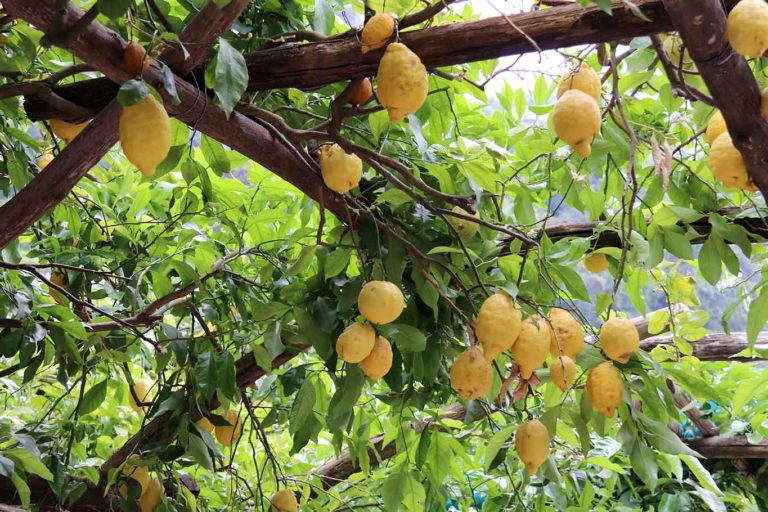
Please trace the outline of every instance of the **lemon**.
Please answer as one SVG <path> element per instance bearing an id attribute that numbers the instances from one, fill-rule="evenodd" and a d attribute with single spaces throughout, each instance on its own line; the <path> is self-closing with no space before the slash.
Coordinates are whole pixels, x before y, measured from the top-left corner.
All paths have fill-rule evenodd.
<path id="1" fill-rule="evenodd" d="M 600 78 L 594 70 L 588 65 L 584 63 L 576 69 L 572 69 L 565 73 L 560 79 L 557 90 L 557 98 L 561 98 L 566 91 L 575 89 L 583 92 L 589 95 L 597 102 L 601 97 L 602 87 Z"/>
<path id="2" fill-rule="evenodd" d="M 125 48 L 123 54 L 123 68 L 130 76 L 137 76 L 141 74 L 143 70 L 147 69 L 149 65 L 149 62 L 146 58 L 146 50 L 138 42 L 130 42 Z"/>
<path id="3" fill-rule="evenodd" d="M 562 356 L 555 356 L 550 367 L 550 378 L 553 383 L 563 391 L 565 391 L 572 384 L 575 379 L 576 373 L 576 369 L 574 361 L 567 354 Z"/>
<path id="4" fill-rule="evenodd" d="M 481 347 L 470 347 L 455 359 L 450 371 L 451 385 L 464 400 L 470 400 L 479 398 L 486 395 L 490 389 L 493 378 L 493 373 L 491 364 L 484 355 Z"/>
<path id="5" fill-rule="evenodd" d="M 157 478 L 153 478 L 148 481 L 147 487 L 143 492 L 139 501 L 140 509 L 141 512 L 152 512 L 160 505 L 162 500 L 161 498 L 163 490 L 161 482 Z"/>
<path id="6" fill-rule="evenodd" d="M 719 136 L 727 131 L 727 129 L 725 121 L 720 110 L 717 110 L 708 121 L 705 135 L 708 142 L 711 146 Z"/>
<path id="7" fill-rule="evenodd" d="M 572 89 L 565 92 L 556 104 L 553 113 L 553 122 L 556 133 L 565 143 L 569 144 L 579 157 L 586 158 L 591 154 L 591 145 L 595 135 L 599 132 L 601 125 L 600 110 L 594 98 L 579 90 Z"/>
<path id="8" fill-rule="evenodd" d="M 362 53 L 364 53 L 384 47 L 394 33 L 396 25 L 396 20 L 394 16 L 388 13 L 380 13 L 371 17 L 365 25 L 363 29 L 361 37 L 362 43 Z"/>
<path id="9" fill-rule="evenodd" d="M 82 131 L 91 121 L 87 121 L 82 123 L 71 123 L 58 119 L 51 119 L 49 123 L 51 130 L 57 137 L 69 143 L 78 135 L 82 132 Z"/>
<path id="10" fill-rule="evenodd" d="M 229 426 L 215 426 L 215 433 L 216 437 L 221 444 L 225 446 L 230 446 L 237 443 L 241 436 L 243 425 L 236 410 L 229 410 L 224 414 L 224 418 L 228 421 Z"/>
<path id="11" fill-rule="evenodd" d="M 140 457 L 136 454 L 129 456 L 122 468 L 122 474 L 124 477 L 131 478 L 139 483 L 143 495 L 149 485 L 149 472 L 147 466 L 142 466 L 131 464 L 140 461 Z M 126 484 L 121 484 L 119 488 L 120 495 L 126 500 L 128 490 Z"/>
<path id="12" fill-rule="evenodd" d="M 55 270 L 51 275 L 50 280 L 53 284 L 57 285 L 69 291 L 69 289 L 65 282 L 65 275 Z M 63 305 L 69 300 L 61 293 L 57 290 L 52 288 L 50 290 L 50 295 L 58 304 Z"/>
<path id="13" fill-rule="evenodd" d="M 358 322 L 351 325 L 344 330 L 338 338 L 336 344 L 336 351 L 339 357 L 346 362 L 351 363 L 358 363 L 364 360 L 372 351 L 376 340 L 376 333 L 372 326 L 368 324 Z"/>
<path id="14" fill-rule="evenodd" d="M 38 167 L 41 171 L 45 169 L 53 160 L 54 159 L 53 155 L 48 152 L 44 152 L 40 158 L 38 159 L 36 163 Z"/>
<path id="15" fill-rule="evenodd" d="M 337 144 L 322 146 L 320 153 L 320 164 L 322 177 L 327 187 L 340 194 L 345 194 L 357 186 L 362 176 L 362 160 L 356 155 L 347 153 Z"/>
<path id="16" fill-rule="evenodd" d="M 386 281 L 372 281 L 365 284 L 362 288 L 358 296 L 358 307 L 361 314 L 369 321 L 376 324 L 387 324 L 397 319 L 403 311 L 404 305 L 404 297 L 399 287 L 393 283 Z"/>
<path id="17" fill-rule="evenodd" d="M 768 48 L 768 4 L 763 0 L 741 0 L 732 10 L 728 16 L 727 23 L 727 33 L 729 41 L 734 50 L 745 57 L 754 58 L 761 57 Z"/>
<path id="18" fill-rule="evenodd" d="M 544 319 L 538 316 L 532 316 L 522 322 L 520 333 L 511 350 L 514 359 L 518 365 L 523 379 L 530 379 L 535 370 L 543 364 L 549 353 L 551 338 L 551 329 Z"/>
<path id="19" fill-rule="evenodd" d="M 483 346 L 484 355 L 490 360 L 494 360 L 501 352 L 511 349 L 520 334 L 522 321 L 522 313 L 519 307 L 511 297 L 504 292 L 497 292 L 483 302 L 480 309 L 475 326 L 475 332 L 478 340 Z"/>
<path id="20" fill-rule="evenodd" d="M 409 115 L 414 113 L 419 109 L 426 99 L 429 87 L 426 69 L 417 55 L 401 43 L 391 43 L 387 48 L 380 62 L 377 75 L 377 92 L 380 103 L 388 112 L 390 119 L 394 122 L 399 122 Z"/>
<path id="21" fill-rule="evenodd" d="M 475 236 L 479 229 L 479 224 L 466 219 L 450 216 L 446 216 L 446 220 L 458 234 L 460 239 L 464 242 L 467 242 Z M 478 213 L 471 214 L 459 206 L 455 206 L 452 210 L 452 212 L 469 216 L 473 216 L 479 219 L 480 218 Z"/>
<path id="22" fill-rule="evenodd" d="M 550 448 L 550 437 L 546 426 L 538 420 L 528 420 L 519 426 L 515 434 L 515 448 L 518 456 L 525 466 L 529 475 L 534 476 L 537 472 L 538 468 L 545 462 L 549 454 Z"/>
<path id="23" fill-rule="evenodd" d="M 611 361 L 606 361 L 596 366 L 589 371 L 587 379 L 587 389 L 589 401 L 593 408 L 607 417 L 612 417 L 617 409 L 622 403 L 624 386 L 620 374 Z"/>
<path id="24" fill-rule="evenodd" d="M 710 149 L 710 164 L 712 172 L 716 179 L 722 183 L 727 187 L 745 190 L 753 190 L 753 185 L 747 171 L 746 164 L 740 152 L 733 144 L 732 139 L 729 133 L 725 132 L 718 137 L 712 145 Z"/>
<path id="25" fill-rule="evenodd" d="M 207 418 L 203 416 L 203 417 L 194 422 L 195 425 L 200 428 L 208 431 L 209 432 L 213 432 L 215 427 Z"/>
<path id="26" fill-rule="evenodd" d="M 360 364 L 364 373 L 373 379 L 379 379 L 388 373 L 391 368 L 393 359 L 393 352 L 390 344 L 383 336 L 378 336 L 371 352 Z"/>
<path id="27" fill-rule="evenodd" d="M 270 498 L 271 506 L 271 512 L 298 512 L 298 503 L 294 493 L 288 489 L 284 489 L 277 492 Z"/>
<path id="28" fill-rule="evenodd" d="M 349 101 L 352 105 L 357 106 L 364 104 L 371 98 L 372 94 L 372 84 L 368 78 L 364 78 L 353 94 Z"/>
<path id="29" fill-rule="evenodd" d="M 626 364 L 633 353 L 639 349 L 639 334 L 636 327 L 632 321 L 628 319 L 613 317 L 606 321 L 601 328 L 599 338 L 603 352 L 611 359 L 620 363 Z"/>
<path id="30" fill-rule="evenodd" d="M 152 382 L 142 379 L 138 379 L 134 381 L 134 390 L 140 402 L 151 402 L 150 393 L 152 386 Z M 135 412 L 142 412 L 145 406 L 138 405 L 132 394 L 129 391 L 129 405 Z"/>
<path id="31" fill-rule="evenodd" d="M 140 170 L 144 176 L 154 176 L 157 167 L 166 157 L 171 147 L 171 134 L 169 117 L 164 107 L 152 95 L 148 95 L 137 104 L 127 107 L 123 107 L 119 122 L 119 137 L 121 146 L 126 158 Z"/>
<path id="32" fill-rule="evenodd" d="M 589 271 L 593 273 L 600 273 L 606 270 L 609 266 L 609 262 L 605 254 L 601 253 L 590 253 L 592 254 L 586 255 L 583 261 L 585 268 Z"/>
<path id="33" fill-rule="evenodd" d="M 683 42 L 679 35 L 674 33 L 663 37 L 663 46 L 667 53 L 672 64 L 676 66 L 682 65 L 683 68 L 687 69 L 691 68 L 693 62 L 687 50 L 683 48 Z"/>
<path id="34" fill-rule="evenodd" d="M 558 308 L 553 308 L 550 310 L 549 321 L 552 328 L 550 331 L 552 335 L 550 342 L 550 351 L 555 357 L 560 353 L 558 347 L 566 355 L 573 358 L 583 350 L 584 344 L 584 332 L 582 327 L 569 311 Z"/>

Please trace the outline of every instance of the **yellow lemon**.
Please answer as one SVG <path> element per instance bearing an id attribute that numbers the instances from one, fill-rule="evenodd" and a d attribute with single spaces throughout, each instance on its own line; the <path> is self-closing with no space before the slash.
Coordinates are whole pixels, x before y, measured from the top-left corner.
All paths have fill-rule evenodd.
<path id="1" fill-rule="evenodd" d="M 557 90 L 557 98 L 562 97 L 566 91 L 574 89 L 585 93 L 592 97 L 596 102 L 600 100 L 602 87 L 600 78 L 594 70 L 587 63 L 583 63 L 576 69 L 572 69 L 565 73 L 560 79 Z"/>
<path id="2" fill-rule="evenodd" d="M 380 62 L 377 75 L 377 93 L 380 103 L 388 112 L 390 119 L 395 122 L 399 122 L 409 115 L 415 113 L 422 105 L 426 99 L 429 87 L 426 69 L 417 55 L 401 43 L 390 43 L 387 48 Z"/>
<path id="3" fill-rule="evenodd" d="M 589 371 L 587 379 L 587 389 L 589 401 L 593 408 L 607 417 L 613 417 L 617 408 L 621 405 L 623 398 L 623 390 L 624 388 L 620 373 L 610 361 L 606 361 L 596 366 Z"/>
<path id="4" fill-rule="evenodd" d="M 378 336 L 376 340 L 373 348 L 369 355 L 360 363 L 362 369 L 365 374 L 374 379 L 379 379 L 388 373 L 391 368 L 393 359 L 393 352 L 390 344 L 383 336 Z"/>
<path id="5" fill-rule="evenodd" d="M 519 307 L 511 297 L 504 292 L 497 292 L 483 302 L 478 315 L 475 327 L 475 331 L 478 341 L 482 344 L 485 356 L 490 360 L 495 359 L 500 353 L 511 349 L 520 334 L 522 322 L 522 313 Z"/>
<path id="6" fill-rule="evenodd" d="M 140 170 L 144 176 L 153 176 L 156 171 L 156 167 L 167 157 L 171 144 L 170 120 L 164 106 L 151 95 L 147 96 L 137 104 L 127 107 L 123 107 L 119 122 L 119 137 L 121 146 L 126 158 Z"/>
<path id="7" fill-rule="evenodd" d="M 213 432 L 215 427 L 207 418 L 203 416 L 194 423 L 196 426 L 209 432 Z"/>
<path id="8" fill-rule="evenodd" d="M 140 461 L 140 457 L 136 454 L 129 456 L 122 468 L 122 475 L 125 477 L 131 478 L 139 483 L 143 494 L 148 487 L 150 478 L 147 466 L 133 465 Z M 119 488 L 119 492 L 124 499 L 126 499 L 128 490 L 126 484 L 121 484 Z"/>
<path id="9" fill-rule="evenodd" d="M 51 275 L 50 280 L 53 284 L 57 285 L 69 291 L 69 289 L 66 283 L 66 276 L 58 271 L 54 271 Z M 52 288 L 50 290 L 50 295 L 58 304 L 63 305 L 69 300 L 61 293 L 57 290 Z"/>
<path id="10" fill-rule="evenodd" d="M 727 33 L 730 44 L 736 52 L 746 57 L 753 58 L 761 57 L 768 48 L 768 4 L 763 0 L 741 0 L 731 11 L 727 20 Z"/>
<path id="11" fill-rule="evenodd" d="M 486 395 L 490 389 L 493 378 L 493 373 L 491 364 L 485 357 L 481 348 L 477 347 L 471 347 L 464 352 L 456 357 L 450 371 L 451 385 L 464 400 L 470 400 L 482 397 Z"/>
<path id="12" fill-rule="evenodd" d="M 584 332 L 582 326 L 573 316 L 570 312 L 559 308 L 552 308 L 550 311 L 549 320 L 552 328 L 551 330 L 552 336 L 550 346 L 550 352 L 556 357 L 559 353 L 558 347 L 566 355 L 572 358 L 579 354 L 583 350 L 584 344 Z"/>
<path id="13" fill-rule="evenodd" d="M 599 338 L 602 349 L 606 356 L 615 361 L 626 364 L 633 353 L 639 349 L 639 334 L 636 327 L 632 321 L 628 319 L 613 317 L 606 321 L 601 328 Z"/>
<path id="14" fill-rule="evenodd" d="M 464 242 L 466 242 L 473 238 L 480 228 L 479 224 L 466 219 L 449 216 L 446 216 L 446 220 L 450 223 L 453 228 L 458 234 L 460 239 Z M 471 214 L 459 206 L 455 206 L 452 210 L 453 212 L 469 216 L 473 216 L 479 219 L 480 218 L 478 213 Z"/>
<path id="15" fill-rule="evenodd" d="M 290 489 L 284 489 L 277 492 L 270 498 L 271 506 L 271 512 L 298 512 L 298 503 L 295 495 Z"/>
<path id="16" fill-rule="evenodd" d="M 574 361 L 567 354 L 562 356 L 555 356 L 550 367 L 550 380 L 564 392 L 575 380 L 576 373 L 576 369 Z"/>
<path id="17" fill-rule="evenodd" d="M 134 381 L 134 388 L 136 395 L 139 399 L 140 402 L 150 402 L 151 400 L 150 394 L 152 386 L 152 382 L 142 379 L 138 379 Z M 143 412 L 143 406 L 138 405 L 132 394 L 129 391 L 129 405 L 135 412 Z"/>
<path id="18" fill-rule="evenodd" d="M 515 434 L 515 446 L 518 456 L 525 466 L 529 475 L 534 476 L 537 472 L 538 468 L 545 462 L 549 454 L 550 448 L 550 437 L 546 426 L 538 420 L 528 420 L 519 426 Z"/>
<path id="19" fill-rule="evenodd" d="M 91 122 L 89 121 L 78 123 L 71 123 L 58 119 L 50 119 L 49 124 L 52 132 L 59 138 L 69 143 L 78 135 L 82 132 L 82 130 Z"/>
<path id="20" fill-rule="evenodd" d="M 139 503 L 141 512 L 152 512 L 161 504 L 163 488 L 161 483 L 157 478 L 153 478 L 148 481 L 147 487 L 142 494 Z"/>
<path id="21" fill-rule="evenodd" d="M 553 124 L 558 137 L 573 148 L 579 157 L 586 158 L 591 154 L 591 145 L 595 135 L 599 132 L 601 125 L 601 116 L 599 108 L 593 97 L 579 90 L 572 89 L 565 92 L 557 102 L 553 114 Z"/>
<path id="22" fill-rule="evenodd" d="M 359 294 L 358 299 L 358 307 L 361 314 L 369 321 L 376 324 L 387 324 L 397 319 L 403 311 L 404 305 L 404 297 L 399 287 L 393 283 L 386 281 L 370 281 L 364 285 Z"/>
<path id="23" fill-rule="evenodd" d="M 322 177 L 327 187 L 340 194 L 344 194 L 357 187 L 362 176 L 362 160 L 356 155 L 347 153 L 337 144 L 322 146 L 320 153 L 320 164 Z"/>
<path id="24" fill-rule="evenodd" d="M 380 13 L 371 17 L 365 25 L 363 29 L 361 37 L 362 41 L 362 53 L 367 53 L 372 50 L 376 50 L 385 46 L 394 33 L 396 25 L 396 21 L 395 17 L 388 13 Z"/>
<path id="25" fill-rule="evenodd" d="M 752 190 L 753 186 L 747 170 L 746 164 L 740 152 L 733 144 L 730 134 L 726 132 L 717 138 L 710 148 L 710 164 L 712 172 L 716 179 L 722 183 L 727 187 L 745 190 Z"/>
<path id="26" fill-rule="evenodd" d="M 230 446 L 238 442 L 241 436 L 243 425 L 236 410 L 229 410 L 224 414 L 224 418 L 228 421 L 229 426 L 215 426 L 215 434 L 218 441 L 225 446 Z"/>
<path id="27" fill-rule="evenodd" d="M 609 266 L 609 262 L 605 254 L 601 253 L 593 253 L 586 255 L 583 261 L 585 268 L 589 271 L 593 273 L 600 273 L 606 270 Z"/>
<path id="28" fill-rule="evenodd" d="M 376 333 L 372 326 L 368 324 L 358 322 L 351 325 L 344 330 L 338 338 L 336 344 L 336 351 L 339 357 L 346 362 L 351 363 L 358 363 L 364 360 L 372 351 L 376 340 Z"/>
<path id="29" fill-rule="evenodd" d="M 705 135 L 709 144 L 712 145 L 719 136 L 727 131 L 727 129 L 725 121 L 720 110 L 717 110 L 712 116 L 708 122 Z"/>
<path id="30" fill-rule="evenodd" d="M 549 352 L 551 337 L 550 333 L 551 329 L 545 320 L 538 316 L 533 316 L 526 319 L 522 322 L 520 333 L 511 350 L 513 357 L 520 369 L 521 374 L 524 379 L 530 379 L 535 370 L 541 366 L 546 359 Z"/>

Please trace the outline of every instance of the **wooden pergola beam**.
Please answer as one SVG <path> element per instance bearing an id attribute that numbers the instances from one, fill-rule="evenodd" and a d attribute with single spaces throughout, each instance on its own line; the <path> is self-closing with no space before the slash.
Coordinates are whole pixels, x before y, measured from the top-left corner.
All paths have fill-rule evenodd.
<path id="1" fill-rule="evenodd" d="M 746 60 L 732 50 L 727 38 L 726 27 L 727 16 L 720 0 L 663 0 L 672 22 L 681 35 L 687 49 L 706 84 L 715 103 L 722 113 L 735 146 L 741 152 L 753 181 L 758 186 L 764 197 L 768 198 L 768 122 L 761 112 L 761 90 Z"/>
<path id="2" fill-rule="evenodd" d="M 193 85 L 175 76 L 174 80 L 181 103 L 175 107 L 166 96 L 166 107 L 170 114 L 245 155 L 291 183 L 339 217 L 345 218 L 346 208 L 343 198 L 325 187 L 317 169 L 298 156 L 290 145 L 276 136 L 265 126 L 237 112 L 233 112 L 229 118 Z M 122 52 L 126 43 L 117 33 L 94 21 L 81 34 L 68 49 L 72 54 L 85 61 L 117 83 L 121 83 L 131 78 L 121 67 Z M 57 163 L 58 157 L 31 183 L 43 193 L 63 192 L 59 178 L 68 175 L 84 175 L 92 166 L 89 161 L 100 157 L 107 151 L 98 154 L 99 144 L 105 145 L 111 137 L 116 137 L 116 132 L 101 133 L 99 138 L 85 137 L 78 147 L 80 151 L 91 155 L 73 169 L 70 161 Z M 30 219 L 38 219 L 47 213 L 56 203 L 30 203 L 27 196 L 18 194 L 0 208 L 0 226 L 8 228 L 0 231 L 0 249 L 32 225 Z M 7 0 L 4 5 L 9 14 L 46 30 L 55 16 L 56 0 Z M 162 70 L 154 60 L 144 74 L 144 79 L 160 91 L 164 91 Z M 69 2 L 68 9 L 69 20 L 78 20 L 84 12 Z M 117 126 L 120 105 L 110 109 L 110 126 Z M 209 43 L 212 32 L 204 34 L 186 34 L 191 41 L 194 37 Z M 15 214 L 23 209 L 28 213 L 21 223 Z"/>
<path id="3" fill-rule="evenodd" d="M 661 0 L 635 0 L 635 4 L 651 22 L 635 16 L 623 1 L 614 1 L 610 15 L 595 6 L 584 8 L 574 4 L 513 15 L 492 17 L 476 21 L 456 23 L 400 33 L 401 41 L 412 49 L 429 69 L 539 51 L 530 42 L 529 37 L 543 50 L 624 39 L 668 31 L 672 26 Z M 289 44 L 252 53 L 246 56 L 250 79 L 249 90 L 253 91 L 287 87 L 310 89 L 341 81 L 375 75 L 382 50 L 361 54 L 359 41 L 355 34 L 345 37 L 301 44 Z M 81 106 L 96 109 L 106 104 L 115 94 L 116 88 L 103 80 L 96 79 L 54 88 L 58 95 Z M 30 95 L 25 106 L 31 119 L 66 118 L 67 114 Z"/>
<path id="4" fill-rule="evenodd" d="M 729 334 L 721 333 L 712 333 L 705 336 L 701 339 L 691 343 L 693 356 L 703 361 L 740 361 L 744 362 L 765 360 L 763 358 L 739 357 L 735 355 L 749 348 L 745 332 L 734 332 Z M 641 349 L 648 351 L 660 346 L 667 346 L 674 347 L 674 341 L 671 336 L 653 336 L 641 342 Z M 758 335 L 754 348 L 758 350 L 768 350 L 768 332 L 763 332 Z"/>

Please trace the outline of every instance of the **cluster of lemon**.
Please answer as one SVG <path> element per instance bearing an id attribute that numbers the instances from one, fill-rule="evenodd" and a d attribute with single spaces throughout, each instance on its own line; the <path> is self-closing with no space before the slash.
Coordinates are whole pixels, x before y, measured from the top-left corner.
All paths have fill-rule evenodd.
<path id="1" fill-rule="evenodd" d="M 596 134 L 600 131 L 602 119 L 598 103 L 601 97 L 601 83 L 600 79 L 593 69 L 583 62 L 578 68 L 572 69 L 561 77 L 557 91 L 557 101 L 553 112 L 552 119 L 555 131 L 558 137 L 571 146 L 579 157 L 586 158 L 590 156 L 592 149 L 592 142 Z"/>
<path id="2" fill-rule="evenodd" d="M 510 352 L 524 380 L 531 379 L 536 369 L 543 365 L 550 353 L 553 357 L 549 367 L 551 381 L 563 391 L 573 384 L 576 374 L 575 358 L 584 349 L 584 330 L 572 314 L 560 308 L 551 308 L 548 320 L 536 315 L 523 320 L 521 309 L 509 295 L 498 291 L 483 303 L 478 314 L 475 331 L 480 346 L 472 346 L 456 358 L 450 372 L 452 386 L 464 400 L 470 400 L 485 396 L 490 390 L 493 379 L 492 361 L 503 352 Z M 623 384 L 620 373 L 611 361 L 606 361 L 589 370 L 586 384 L 589 401 L 594 409 L 611 418 L 623 400 Z M 615 361 L 626 363 L 639 346 L 639 333 L 630 319 L 610 318 L 601 328 L 599 341 L 605 356 Z M 519 427 L 515 440 L 517 452 L 530 474 L 535 474 L 548 455 L 550 438 L 545 426 L 537 420 L 529 420 Z"/>
<path id="3" fill-rule="evenodd" d="M 709 120 L 706 131 L 706 138 L 710 146 L 710 164 L 713 176 L 727 187 L 756 192 L 757 188 L 750 179 L 745 162 L 740 152 L 734 145 L 721 112 L 718 110 Z M 741 0 L 729 14 L 727 24 L 727 33 L 729 41 L 734 50 L 745 57 L 761 57 L 768 47 L 768 4 L 762 0 Z M 768 117 L 768 89 L 762 94 L 762 113 Z"/>
<path id="4" fill-rule="evenodd" d="M 339 358 L 348 363 L 359 363 L 364 373 L 373 379 L 379 379 L 388 373 L 392 366 L 393 352 L 389 341 L 377 334 L 372 324 L 381 325 L 391 323 L 399 317 L 404 308 L 404 297 L 399 287 L 393 283 L 386 281 L 370 281 L 363 286 L 358 297 L 358 309 L 360 313 L 369 323 L 357 322 L 347 327 L 339 336 L 336 343 L 336 351 Z"/>
<path id="5" fill-rule="evenodd" d="M 365 53 L 385 47 L 386 49 L 380 61 L 376 77 L 378 100 L 388 113 L 390 120 L 400 122 L 409 115 L 415 113 L 425 101 L 429 90 L 427 70 L 418 56 L 405 45 L 397 42 L 389 43 L 396 31 L 397 19 L 389 13 L 379 13 L 370 18 L 364 27 L 361 36 L 362 52 Z M 322 176 L 326 186 L 338 193 L 345 194 L 357 186 L 362 176 L 362 161 L 355 155 L 347 153 L 337 144 L 323 146 L 320 153 L 320 164 Z M 367 102 L 372 95 L 372 85 L 366 77 L 352 96 L 350 102 L 357 105 Z"/>

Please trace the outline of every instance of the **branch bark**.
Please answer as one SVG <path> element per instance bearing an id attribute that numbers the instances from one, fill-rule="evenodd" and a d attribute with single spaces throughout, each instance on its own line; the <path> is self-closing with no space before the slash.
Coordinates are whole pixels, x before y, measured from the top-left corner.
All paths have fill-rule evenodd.
<path id="1" fill-rule="evenodd" d="M 707 86 L 714 101 L 722 113 L 735 146 L 741 152 L 753 181 L 759 188 L 764 197 L 768 198 L 768 121 L 761 112 L 761 90 L 746 60 L 732 50 L 727 39 L 726 26 L 726 14 L 720 0 L 701 0 L 694 2 L 683 0 L 664 0 L 664 4 L 675 27 L 680 33 L 690 54 Z"/>
<path id="2" fill-rule="evenodd" d="M 693 356 L 705 361 L 763 361 L 763 357 L 744 357 L 735 355 L 748 348 L 746 333 L 742 332 L 735 332 L 730 334 L 720 333 L 714 333 L 706 335 L 702 339 L 692 343 Z M 643 341 L 640 346 L 644 351 L 649 351 L 659 346 L 675 346 L 671 336 L 654 336 Z M 754 349 L 759 350 L 768 350 L 768 332 L 759 333 Z"/>

